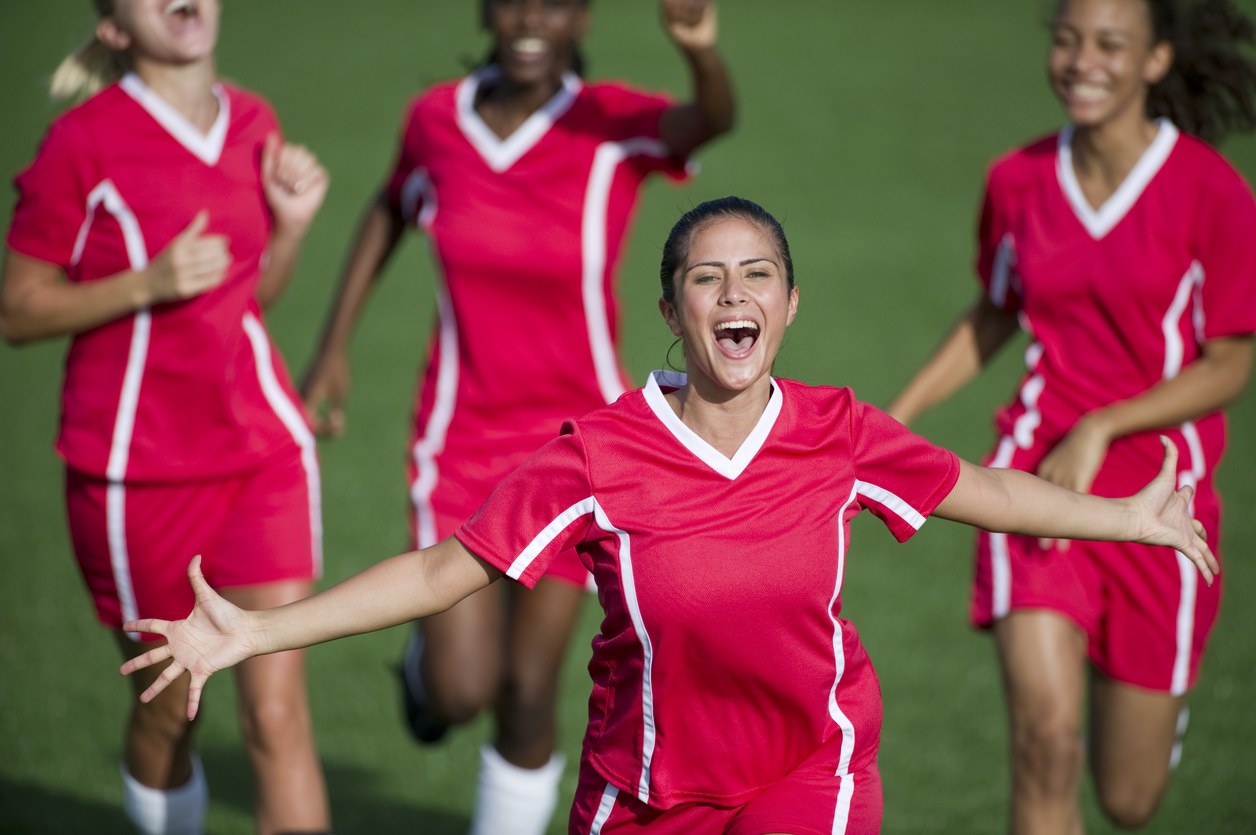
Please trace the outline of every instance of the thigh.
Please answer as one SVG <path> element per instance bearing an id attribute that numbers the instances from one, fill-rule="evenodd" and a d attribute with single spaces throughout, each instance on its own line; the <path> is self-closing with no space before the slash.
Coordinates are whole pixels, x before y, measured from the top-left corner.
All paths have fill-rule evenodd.
<path id="1" fill-rule="evenodd" d="M 305 654 L 302 649 L 253 657 L 238 665 L 234 671 L 240 703 L 245 707 L 261 703 L 264 699 L 280 704 L 305 703 Z M 313 584 L 309 581 L 285 581 L 261 585 L 223 589 L 221 595 L 242 609 L 256 610 L 276 607 L 304 598 L 313 592 Z"/>
<path id="2" fill-rule="evenodd" d="M 569 642 L 587 593 L 583 587 L 543 577 L 534 589 L 512 588 L 513 598 L 507 640 L 508 663 L 511 677 L 532 689 L 556 680 Z"/>
<path id="3" fill-rule="evenodd" d="M 1185 705 L 1185 697 L 1138 688 L 1098 675 L 1092 684 L 1090 743 L 1090 755 L 1093 774 L 1102 792 L 1159 797 L 1168 781 L 1172 751 L 1177 738 L 1178 719 Z"/>
<path id="4" fill-rule="evenodd" d="M 217 589 L 290 582 L 309 582 L 321 575 L 321 525 L 319 517 L 317 470 L 311 472 L 295 450 L 291 453 L 277 456 L 258 469 L 238 479 L 239 489 L 221 523 L 211 549 L 202 556 L 205 576 Z"/>
<path id="5" fill-rule="evenodd" d="M 1048 724 L 1065 732 L 1080 731 L 1085 690 L 1087 636 L 1073 621 L 1051 610 L 1024 610 L 1015 612 L 997 622 L 994 630 L 1008 705 L 1014 729 L 1022 722 L 1031 721 Z"/>
<path id="6" fill-rule="evenodd" d="M 765 833 L 788 833 L 792 835 L 874 835 L 880 831 L 883 803 L 881 776 L 875 762 L 860 771 L 835 776 L 829 758 L 822 763 L 808 763 L 746 803 L 726 829 L 727 835 L 761 835 Z"/>
<path id="7" fill-rule="evenodd" d="M 500 682 L 503 669 L 505 618 L 502 584 L 498 583 L 477 591 L 444 612 L 426 617 L 419 621 L 424 640 L 423 660 L 425 680 L 438 699 L 443 688 L 453 684 L 455 690 L 464 690 L 469 687 L 478 691 L 495 691 Z"/>

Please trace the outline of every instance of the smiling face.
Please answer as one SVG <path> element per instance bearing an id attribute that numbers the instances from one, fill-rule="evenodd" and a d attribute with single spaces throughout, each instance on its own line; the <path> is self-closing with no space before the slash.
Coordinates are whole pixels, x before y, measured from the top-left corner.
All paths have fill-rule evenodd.
<path id="1" fill-rule="evenodd" d="M 572 68 L 577 45 L 587 29 L 587 0 L 487 0 L 484 13 L 485 25 L 493 34 L 497 60 L 507 79 L 521 85 L 556 84 L 564 72 Z"/>
<path id="2" fill-rule="evenodd" d="M 786 330 L 797 314 L 798 290 L 790 286 L 786 257 L 770 233 L 756 222 L 739 216 L 713 218 L 693 230 L 686 254 L 679 261 L 673 275 L 674 300 L 660 300 L 660 309 L 672 332 L 683 340 L 690 385 L 702 388 L 711 397 L 720 398 L 768 387 L 771 368 Z"/>
<path id="3" fill-rule="evenodd" d="M 110 48 L 128 53 L 137 61 L 149 60 L 162 63 L 184 65 L 212 59 L 218 34 L 220 7 L 218 0 L 116 0 L 112 14 L 102 18 L 97 27 L 97 37 Z"/>
<path id="4" fill-rule="evenodd" d="M 1172 62 L 1172 47 L 1167 41 L 1155 42 L 1147 0 L 1064 0 L 1059 5 L 1052 30 L 1052 42 L 1048 59 L 1048 73 L 1051 87 L 1062 104 L 1070 121 L 1082 128 L 1091 128 L 1126 119 L 1145 119 L 1148 89 L 1165 75 Z"/>

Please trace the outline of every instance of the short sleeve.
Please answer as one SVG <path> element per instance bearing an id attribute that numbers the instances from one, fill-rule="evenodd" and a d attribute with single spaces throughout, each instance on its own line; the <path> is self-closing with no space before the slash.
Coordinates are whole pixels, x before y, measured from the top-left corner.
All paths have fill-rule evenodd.
<path id="1" fill-rule="evenodd" d="M 1204 278 L 1201 293 L 1204 318 L 1202 332 L 1204 339 L 1253 334 L 1256 330 L 1256 202 L 1250 189 L 1240 175 L 1227 167 L 1226 177 L 1212 195 L 1200 217 L 1202 234 L 1198 258 L 1203 268 Z"/>
<path id="2" fill-rule="evenodd" d="M 13 180 L 18 196 L 7 238 L 8 246 L 20 254 L 68 269 L 73 259 L 76 241 L 85 220 L 91 179 L 92 157 L 72 124 L 63 120 L 54 123 L 46 135 L 32 163 Z"/>
<path id="3" fill-rule="evenodd" d="M 609 85 L 602 97 L 602 114 L 612 136 L 618 141 L 631 142 L 645 140 L 657 143 L 657 152 L 629 154 L 630 163 L 643 175 L 658 172 L 674 180 L 681 181 L 689 178 L 694 169 L 689 157 L 672 153 L 662 142 L 661 134 L 663 115 L 676 105 L 672 98 L 664 94 L 649 93 L 617 85 Z"/>
<path id="4" fill-rule="evenodd" d="M 976 272 L 988 298 L 1001 310 L 1013 312 L 1020 308 L 1020 288 L 1016 270 L 1015 240 L 1011 232 L 1007 200 L 997 165 L 988 174 L 978 222 Z"/>
<path id="5" fill-rule="evenodd" d="M 594 503 L 584 444 L 574 423 L 563 426 L 563 434 L 547 443 L 498 484 L 483 505 L 455 533 L 456 538 L 472 552 L 529 588 L 534 587 L 558 554 L 577 545 L 589 529 Z"/>
<path id="6" fill-rule="evenodd" d="M 937 506 L 950 492 L 959 476 L 960 466 L 958 457 L 950 451 L 934 445 L 875 407 L 856 401 L 853 413 L 853 446 L 855 453 L 856 491 L 861 505 L 879 518 L 899 541 L 905 541 L 915 533 Z"/>
<path id="7" fill-rule="evenodd" d="M 407 109 L 395 159 L 385 190 L 389 205 L 408 221 L 413 223 L 417 219 L 428 190 L 427 175 L 419 157 L 422 144 L 420 110 L 421 100 L 415 99 Z"/>

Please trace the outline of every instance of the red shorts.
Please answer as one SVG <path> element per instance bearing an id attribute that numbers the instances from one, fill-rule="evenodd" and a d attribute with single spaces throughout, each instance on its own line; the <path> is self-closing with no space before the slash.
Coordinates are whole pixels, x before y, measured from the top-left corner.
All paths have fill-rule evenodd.
<path id="1" fill-rule="evenodd" d="M 429 458 L 420 454 L 413 454 L 408 467 L 411 501 L 411 543 L 414 548 L 428 547 L 453 535 L 483 504 L 497 484 L 527 458 L 534 449 L 498 456 L 487 462 L 465 462 L 455 467 L 449 457 Z M 583 588 L 592 588 L 592 576 L 573 548 L 559 554 L 541 579 L 553 579 Z M 545 441 L 539 441 L 534 448 L 539 448 Z"/>
<path id="2" fill-rule="evenodd" d="M 194 596 L 186 575 L 190 559 L 200 553 L 205 577 L 214 588 L 249 586 L 288 580 L 312 580 L 322 574 L 318 469 L 308 473 L 297 453 L 274 458 L 256 471 L 237 477 L 182 483 L 116 483 L 90 476 L 69 468 L 66 472 L 66 501 L 72 545 L 101 623 L 116 628 L 134 617 L 172 619 L 185 617 L 193 607 Z"/>
<path id="3" fill-rule="evenodd" d="M 787 832 L 796 835 L 874 835 L 880 831 L 883 801 L 881 779 L 875 761 L 861 770 L 845 775 L 834 775 L 830 753 L 826 750 L 743 804 L 729 807 L 700 803 L 681 803 L 666 810 L 650 807 L 608 783 L 588 762 L 583 760 L 569 824 L 569 835 L 624 835 L 628 833 L 648 833 L 652 835 L 690 835 L 694 833 L 723 833 L 727 835 L 761 835 L 766 832 Z"/>
<path id="4" fill-rule="evenodd" d="M 1199 663 L 1219 609 L 1223 573 L 1209 587 L 1189 560 L 1169 549 L 1124 542 L 1069 541 L 1067 550 L 1042 550 L 1036 538 L 978 532 L 970 620 L 983 629 L 1013 610 L 1044 609 L 1055 611 L 1075 622 L 1088 636 L 1088 655 L 1097 669 L 1115 681 L 1178 696 L 1188 691 L 1197 678 Z M 1099 495 L 1129 495 L 1155 474 L 1156 461 L 1134 473 L 1123 473 L 1105 465 L 1091 491 Z M 1218 553 L 1220 506 L 1210 482 L 1199 486 L 1192 505 L 1196 516 L 1204 525 L 1213 551 Z"/>

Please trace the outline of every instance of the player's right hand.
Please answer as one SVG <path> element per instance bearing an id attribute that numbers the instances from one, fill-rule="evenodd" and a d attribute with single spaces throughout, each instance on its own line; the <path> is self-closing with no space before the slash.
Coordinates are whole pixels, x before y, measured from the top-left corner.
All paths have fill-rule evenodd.
<path id="1" fill-rule="evenodd" d="M 344 406 L 350 386 L 350 375 L 347 358 L 341 351 L 321 355 L 302 383 L 301 394 L 310 423 L 317 436 L 333 438 L 342 435 L 346 424 Z"/>
<path id="2" fill-rule="evenodd" d="M 167 660 L 171 662 L 140 696 L 142 702 L 149 702 L 186 671 L 190 675 L 188 719 L 195 718 L 205 683 L 214 672 L 232 666 L 258 653 L 251 639 L 250 613 L 240 609 L 217 594 L 206 582 L 200 570 L 201 556 L 195 556 L 189 566 L 188 575 L 195 593 L 195 607 L 187 618 L 179 621 L 144 619 L 127 622 L 123 627 L 126 631 L 151 633 L 166 637 L 167 643 L 133 658 L 123 664 L 119 671 L 125 675 Z"/>
<path id="3" fill-rule="evenodd" d="M 144 273 L 149 276 L 153 303 L 187 299 L 201 294 L 222 284 L 232 260 L 226 235 L 204 234 L 209 221 L 208 211 L 202 210 L 195 217 L 150 264 Z"/>

